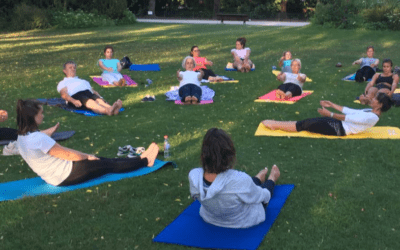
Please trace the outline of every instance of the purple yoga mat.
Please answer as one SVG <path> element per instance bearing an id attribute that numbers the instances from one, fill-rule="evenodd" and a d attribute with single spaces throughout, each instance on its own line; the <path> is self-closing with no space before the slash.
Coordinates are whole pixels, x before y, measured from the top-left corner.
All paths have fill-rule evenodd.
<path id="1" fill-rule="evenodd" d="M 111 85 L 105 81 L 103 81 L 101 77 L 92 77 L 93 81 L 100 85 L 100 86 L 105 87 L 115 87 L 117 86 Z M 126 80 L 127 86 L 134 87 L 138 86 L 136 85 L 138 84 L 127 75 L 123 75 L 123 78 Z"/>

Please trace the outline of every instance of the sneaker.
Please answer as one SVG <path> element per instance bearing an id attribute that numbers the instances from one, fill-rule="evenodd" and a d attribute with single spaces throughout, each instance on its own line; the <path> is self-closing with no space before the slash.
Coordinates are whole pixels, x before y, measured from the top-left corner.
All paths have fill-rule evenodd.
<path id="1" fill-rule="evenodd" d="M 131 148 L 132 150 L 132 146 L 130 145 L 125 145 L 127 146 L 119 147 L 118 150 L 117 156 L 123 156 L 127 153 L 130 152 Z"/>
<path id="2" fill-rule="evenodd" d="M 128 155 L 126 156 L 129 158 L 139 157 L 145 150 L 145 148 L 143 147 L 133 148 L 133 146 L 130 150 Z"/>

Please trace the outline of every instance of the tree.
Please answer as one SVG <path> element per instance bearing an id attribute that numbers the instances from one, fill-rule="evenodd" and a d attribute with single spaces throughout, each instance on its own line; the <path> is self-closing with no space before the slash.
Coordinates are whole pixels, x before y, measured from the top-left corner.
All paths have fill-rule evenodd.
<path id="1" fill-rule="evenodd" d="M 219 12 L 220 6 L 220 0 L 214 0 L 214 17 L 215 19 L 218 12 Z"/>
<path id="2" fill-rule="evenodd" d="M 149 3 L 149 11 L 153 11 L 152 12 L 155 17 L 155 12 L 156 0 L 150 0 Z"/>

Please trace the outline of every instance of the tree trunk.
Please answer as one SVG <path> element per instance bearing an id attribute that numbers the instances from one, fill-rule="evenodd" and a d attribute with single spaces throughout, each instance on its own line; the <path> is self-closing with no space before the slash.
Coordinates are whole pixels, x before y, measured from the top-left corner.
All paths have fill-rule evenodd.
<path id="1" fill-rule="evenodd" d="M 214 0 L 214 18 L 216 18 L 216 16 L 219 12 L 220 6 L 220 0 Z"/>
<path id="2" fill-rule="evenodd" d="M 152 11 L 153 14 L 151 15 L 155 16 L 155 10 L 156 0 L 150 0 L 149 3 L 149 9 L 147 10 Z"/>
<path id="3" fill-rule="evenodd" d="M 282 0 L 281 5 L 280 3 L 281 8 L 281 12 L 286 12 L 287 8 L 287 2 L 289 1 Z"/>

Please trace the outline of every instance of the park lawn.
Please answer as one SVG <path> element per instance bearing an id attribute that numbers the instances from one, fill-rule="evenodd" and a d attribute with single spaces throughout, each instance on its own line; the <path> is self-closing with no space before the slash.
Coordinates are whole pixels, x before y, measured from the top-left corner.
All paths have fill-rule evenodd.
<path id="1" fill-rule="evenodd" d="M 115 157 L 119 145 L 147 146 L 154 140 L 162 148 L 164 134 L 169 135 L 172 148 L 172 160 L 177 163 L 177 168 L 167 167 L 149 175 L 91 187 L 62 194 L 28 198 L 0 203 L 0 249 L 188 249 L 181 246 L 153 243 L 152 239 L 181 213 L 191 202 L 187 176 L 191 169 L 200 166 L 200 151 L 203 136 L 210 127 L 220 127 L 232 135 L 237 151 L 236 169 L 255 175 L 262 168 L 277 164 L 281 170 L 280 184 L 292 183 L 297 185 L 259 249 L 400 249 L 400 223 L 398 212 L 400 208 L 400 173 L 397 167 L 399 140 L 336 140 L 293 138 L 254 137 L 255 130 L 262 119 L 295 120 L 318 116 L 319 100 L 325 99 L 354 108 L 362 108 L 352 100 L 364 90 L 366 83 L 345 82 L 340 79 L 358 69 L 350 63 L 364 55 L 366 47 L 374 44 L 378 59 L 391 58 L 397 66 L 400 62 L 397 43 L 400 39 L 400 32 L 326 29 L 314 26 L 291 28 L 219 25 L 149 24 L 139 23 L 131 26 L 68 30 L 31 31 L 0 35 L 0 82 L 1 108 L 9 111 L 9 120 L 1 125 L 16 128 L 16 99 L 57 97 L 56 84 L 63 78 L 62 64 L 71 58 L 78 64 L 77 75 L 90 81 L 89 75 L 100 75 L 97 63 L 106 44 L 114 45 L 116 59 L 128 55 L 134 64 L 159 63 L 162 72 L 137 72 L 123 71 L 139 83 L 139 88 L 103 89 L 91 82 L 93 87 L 109 102 L 122 98 L 126 111 L 115 117 L 87 117 L 70 113 L 54 107 L 45 107 L 45 121 L 41 129 L 60 122 L 60 130 L 75 130 L 76 134 L 61 145 L 105 157 Z M 214 62 L 213 71 L 238 79 L 241 83 L 209 85 L 216 93 L 214 104 L 197 106 L 178 106 L 166 101 L 164 94 L 172 86 L 177 85 L 176 72 L 193 45 L 199 45 L 202 55 Z M 286 49 L 302 60 L 302 69 L 314 82 L 304 84 L 304 90 L 314 90 L 313 94 L 292 105 L 255 103 L 254 99 L 279 86 L 270 70 Z M 227 62 L 232 61 L 230 50 L 234 47 L 236 38 L 245 36 L 252 51 L 251 58 L 256 65 L 256 71 L 246 74 L 223 71 Z M 37 176 L 19 156 L 8 156 L 0 159 L 0 183 Z M 381 116 L 378 126 L 400 126 L 400 109 L 394 108 Z M 154 94 L 157 100 L 151 104 L 139 102 L 147 94 Z M 143 87 L 148 77 L 155 82 L 148 88 Z M 337 62 L 343 63 L 342 69 L 334 67 Z"/>

